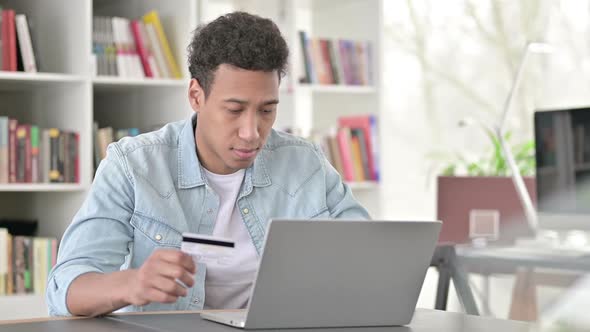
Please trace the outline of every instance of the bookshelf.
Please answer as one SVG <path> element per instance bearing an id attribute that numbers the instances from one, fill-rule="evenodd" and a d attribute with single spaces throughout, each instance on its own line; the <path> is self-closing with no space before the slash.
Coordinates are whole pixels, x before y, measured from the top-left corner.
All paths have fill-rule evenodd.
<path id="1" fill-rule="evenodd" d="M 378 77 L 380 65 L 379 50 L 381 43 L 381 1 L 329 0 L 299 1 L 289 0 L 135 0 L 0 0 L 0 5 L 27 15 L 31 22 L 35 53 L 39 61 L 39 73 L 6 72 L 0 71 L 0 115 L 14 117 L 20 121 L 33 123 L 43 127 L 55 127 L 80 132 L 79 154 L 80 182 L 72 184 L 0 184 L 0 218 L 38 219 L 38 236 L 61 237 L 85 198 L 92 182 L 94 172 L 92 131 L 95 120 L 100 127 L 153 129 L 168 122 L 184 119 L 192 113 L 186 97 L 189 77 L 185 56 L 192 31 L 200 23 L 234 9 L 244 9 L 273 19 L 279 24 L 291 48 L 291 72 L 281 85 L 281 104 L 275 128 L 296 127 L 308 133 L 313 129 L 325 130 L 333 126 L 339 116 L 363 113 L 379 115 L 381 108 L 381 89 Z M 152 9 L 158 12 L 175 58 L 182 72 L 182 79 L 145 79 L 98 76 L 93 75 L 92 25 L 94 16 L 118 16 L 131 19 L 140 17 Z M 373 42 L 375 84 L 367 86 L 300 84 L 297 75 L 301 70 L 301 54 L 297 31 L 305 29 L 311 36 L 365 40 Z M 25 318 L 45 315 L 44 297 L 36 294 L 24 295 L 0 296 L 0 319 Z M 379 217 L 380 187 L 378 183 L 369 181 L 350 184 L 356 196 L 375 217 Z"/>
<path id="2" fill-rule="evenodd" d="M 39 73 L 32 73 L 0 71 L 0 115 L 15 118 L 23 123 L 32 123 L 44 128 L 55 127 L 67 130 L 75 130 L 80 134 L 79 157 L 80 183 L 0 183 L 0 218 L 38 219 L 38 236 L 60 237 L 85 199 L 94 174 L 92 129 L 94 120 L 102 126 L 112 126 L 116 128 L 135 127 L 146 130 L 165 123 L 186 118 L 191 112 L 186 96 L 189 75 L 185 63 L 186 50 L 192 30 L 197 26 L 198 0 L 25 0 L 0 0 L 0 6 L 16 10 L 16 14 L 25 14 L 30 21 L 32 42 L 38 62 Z M 132 19 L 139 18 L 151 10 L 157 10 L 174 56 L 182 70 L 183 79 L 141 79 L 99 76 L 93 74 L 92 24 L 94 16 L 118 16 Z M 0 296 L 0 320 L 47 316 L 44 296 L 39 294 Z"/>
<path id="3" fill-rule="evenodd" d="M 326 131 L 335 126 L 339 117 L 360 114 L 375 114 L 379 118 L 382 108 L 382 94 L 379 74 L 381 66 L 380 50 L 382 43 L 382 5 L 380 0 L 359 1 L 355 0 L 206 0 L 201 2 L 200 21 L 207 22 L 226 12 L 233 10 L 243 10 L 273 19 L 281 30 L 289 45 L 290 51 L 290 64 L 289 73 L 281 84 L 280 104 L 275 128 L 295 128 L 304 136 L 309 136 L 310 132 Z M 299 79 L 305 72 L 303 53 L 300 40 L 299 31 L 305 31 L 308 37 L 336 40 L 342 39 L 358 41 L 369 41 L 372 46 L 371 70 L 373 78 L 371 85 L 319 84 L 301 83 Z M 378 182 L 349 182 L 349 184 L 355 195 L 368 209 L 373 217 L 380 217 L 381 188 Z M 382 177 L 384 170 L 380 166 Z M 379 135 L 384 135 L 380 130 Z"/>

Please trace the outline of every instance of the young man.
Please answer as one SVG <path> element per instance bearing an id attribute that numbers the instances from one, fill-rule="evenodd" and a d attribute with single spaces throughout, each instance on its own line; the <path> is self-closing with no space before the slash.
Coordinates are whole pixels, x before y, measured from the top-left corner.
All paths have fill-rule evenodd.
<path id="1" fill-rule="evenodd" d="M 262 247 L 269 218 L 368 218 L 367 212 L 354 199 L 350 191 L 316 146 L 303 140 L 271 129 L 277 113 L 279 84 L 287 66 L 288 48 L 277 27 L 271 20 L 239 12 L 223 16 L 196 30 L 189 49 L 191 80 L 187 96 L 195 113 L 189 120 L 169 124 L 158 131 L 122 140 L 109 146 L 107 156 L 100 164 L 88 197 L 63 236 L 58 261 L 49 278 L 46 297 L 51 315 L 102 315 L 122 308 L 132 311 L 245 308 Z M 179 251 L 182 231 L 234 238 L 237 256 L 227 264 L 194 264 L 191 257 Z M 179 280 L 189 288 L 181 287 Z"/>

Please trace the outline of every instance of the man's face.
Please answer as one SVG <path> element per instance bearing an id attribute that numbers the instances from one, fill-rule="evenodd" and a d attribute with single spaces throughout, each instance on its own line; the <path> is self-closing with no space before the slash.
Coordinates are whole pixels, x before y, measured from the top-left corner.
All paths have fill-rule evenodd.
<path id="1" fill-rule="evenodd" d="M 217 174 L 229 174 L 248 167 L 253 163 L 256 156 L 264 145 L 276 118 L 278 100 L 279 78 L 277 72 L 250 71 L 225 64 L 221 64 L 214 74 L 214 79 L 207 97 L 196 79 L 192 79 L 189 89 L 189 100 L 194 111 L 198 113 L 196 132 L 196 141 L 199 160 L 207 170 Z"/>

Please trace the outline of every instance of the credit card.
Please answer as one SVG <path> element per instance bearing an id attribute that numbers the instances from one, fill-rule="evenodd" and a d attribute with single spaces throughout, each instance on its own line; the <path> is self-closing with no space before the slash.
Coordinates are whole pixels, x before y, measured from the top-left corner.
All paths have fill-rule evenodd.
<path id="1" fill-rule="evenodd" d="M 181 251 L 191 255 L 194 258 L 195 262 L 208 264 L 209 263 L 216 263 L 222 265 L 229 264 L 233 258 L 235 250 L 235 242 L 231 239 L 220 237 L 205 235 L 184 232 L 182 235 Z"/>

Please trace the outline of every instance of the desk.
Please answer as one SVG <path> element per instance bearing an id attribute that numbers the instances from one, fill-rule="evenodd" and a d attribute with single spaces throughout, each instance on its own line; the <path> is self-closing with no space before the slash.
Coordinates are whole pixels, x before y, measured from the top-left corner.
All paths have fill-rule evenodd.
<path id="1" fill-rule="evenodd" d="M 15 332 L 38 332 L 53 331 L 76 332 L 81 331 L 88 332 L 125 331 L 134 332 L 187 331 L 210 332 L 235 332 L 241 330 L 201 319 L 197 312 L 187 312 L 151 313 L 111 315 L 101 318 L 47 319 L 23 321 L 19 323 L 0 322 L 0 332 L 8 331 Z M 527 332 L 533 330 L 533 325 L 523 322 L 504 320 L 426 309 L 418 309 L 410 325 L 398 327 L 350 328 L 308 329 L 290 329 L 282 331 L 295 332 L 385 332 L 437 332 L 441 331 L 450 332 L 498 332 Z"/>
<path id="2" fill-rule="evenodd" d="M 493 247 L 478 249 L 461 246 L 456 246 L 456 259 L 464 269 L 460 272 L 468 271 L 488 276 L 492 274 L 516 274 L 517 278 L 513 292 L 513 300 L 509 318 L 522 320 L 533 321 L 537 319 L 534 269 L 552 269 L 586 273 L 590 271 L 590 256 L 578 256 L 560 255 L 559 250 L 550 254 L 545 250 L 534 251 L 527 248 L 527 252 L 520 252 L 509 248 Z M 576 278 L 570 278 L 570 283 Z"/>

